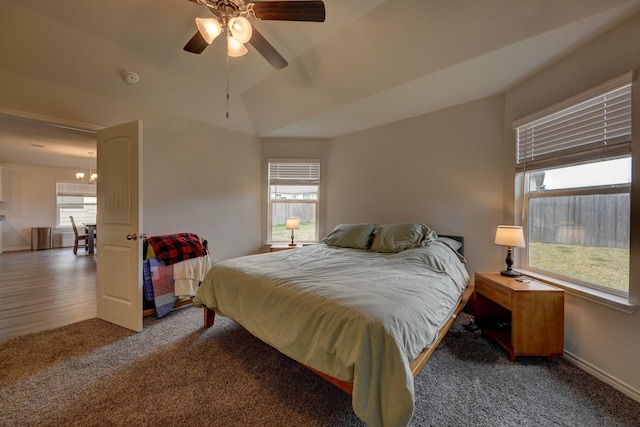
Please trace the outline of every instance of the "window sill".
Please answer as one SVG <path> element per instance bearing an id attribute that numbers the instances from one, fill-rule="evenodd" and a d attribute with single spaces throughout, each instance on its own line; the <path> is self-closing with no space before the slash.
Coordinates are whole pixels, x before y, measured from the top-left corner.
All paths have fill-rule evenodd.
<path id="1" fill-rule="evenodd" d="M 605 306 L 622 312 L 626 314 L 635 314 L 638 310 L 638 305 L 630 303 L 627 298 L 610 294 L 573 283 L 534 272 L 522 269 L 518 269 L 522 274 L 545 283 L 561 288 L 567 293 Z"/>

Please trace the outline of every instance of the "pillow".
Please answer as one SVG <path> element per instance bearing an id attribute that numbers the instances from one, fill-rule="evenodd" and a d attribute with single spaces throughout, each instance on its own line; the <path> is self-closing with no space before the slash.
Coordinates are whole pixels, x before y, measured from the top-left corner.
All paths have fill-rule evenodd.
<path id="1" fill-rule="evenodd" d="M 361 224 L 341 224 L 335 227 L 322 241 L 329 246 L 360 249 L 367 249 L 369 244 L 371 235 L 375 229 L 376 225 L 374 224 L 365 223 Z"/>
<path id="2" fill-rule="evenodd" d="M 405 223 L 381 225 L 378 230 L 370 250 L 385 253 L 396 253 L 408 249 L 427 245 L 437 238 L 437 234 L 431 230 L 424 224 L 412 222 L 414 223 Z"/>
<path id="3" fill-rule="evenodd" d="M 460 241 L 450 238 L 446 237 L 438 236 L 437 240 L 444 243 L 456 251 L 457 251 L 462 247 L 462 243 Z"/>

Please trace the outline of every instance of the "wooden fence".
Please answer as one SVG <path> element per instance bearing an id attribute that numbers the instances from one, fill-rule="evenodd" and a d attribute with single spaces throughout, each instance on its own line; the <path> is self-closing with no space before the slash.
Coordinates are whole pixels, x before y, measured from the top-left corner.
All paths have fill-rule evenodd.
<path id="1" fill-rule="evenodd" d="M 302 223 L 316 223 L 315 213 L 316 205 L 311 203 L 288 203 L 286 204 L 273 204 L 273 211 L 272 224 L 275 225 L 285 224 L 287 217 L 298 217 L 301 224 Z"/>
<path id="2" fill-rule="evenodd" d="M 608 194 L 606 195 L 588 195 L 530 198 L 529 203 L 529 241 L 591 246 L 629 249 L 630 199 L 629 194 Z"/>

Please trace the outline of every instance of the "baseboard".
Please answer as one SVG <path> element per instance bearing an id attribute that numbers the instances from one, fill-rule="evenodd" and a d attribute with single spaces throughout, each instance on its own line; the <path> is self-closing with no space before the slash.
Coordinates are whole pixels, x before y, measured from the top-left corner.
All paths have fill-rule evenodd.
<path id="1" fill-rule="evenodd" d="M 3 247 L 2 253 L 3 252 L 24 251 L 31 250 L 31 247 L 29 246 L 15 246 L 11 247 Z"/>
<path id="2" fill-rule="evenodd" d="M 627 384 L 594 366 L 582 360 L 571 353 L 565 350 L 564 354 L 564 358 L 571 363 L 621 392 L 636 401 L 640 403 L 640 392 Z"/>

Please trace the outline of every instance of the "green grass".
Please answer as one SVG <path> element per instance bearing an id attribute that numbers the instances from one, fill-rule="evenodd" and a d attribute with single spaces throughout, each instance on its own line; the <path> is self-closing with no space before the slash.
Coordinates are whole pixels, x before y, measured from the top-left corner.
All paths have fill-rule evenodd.
<path id="1" fill-rule="evenodd" d="M 315 241 L 315 223 L 299 223 L 300 228 L 298 230 L 294 230 L 294 241 Z M 284 223 L 279 225 L 275 225 L 272 230 L 272 240 L 275 242 L 291 242 L 291 230 L 286 230 Z"/>
<path id="2" fill-rule="evenodd" d="M 574 245 L 569 245 L 534 242 L 529 243 L 529 265 L 536 268 L 579 279 L 588 282 L 628 292 L 629 288 L 629 249 L 609 248 Z"/>

